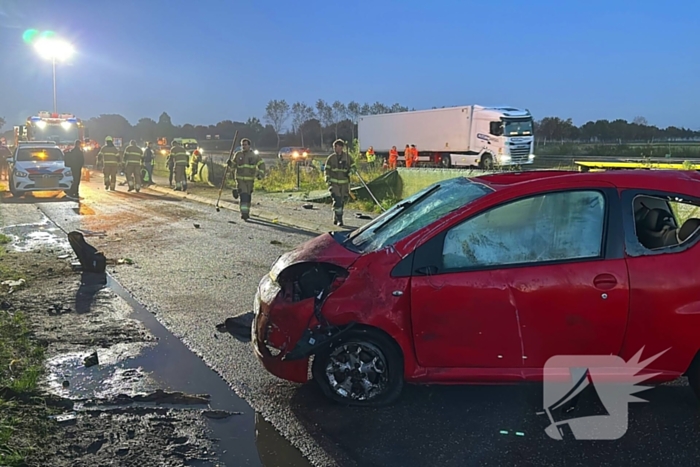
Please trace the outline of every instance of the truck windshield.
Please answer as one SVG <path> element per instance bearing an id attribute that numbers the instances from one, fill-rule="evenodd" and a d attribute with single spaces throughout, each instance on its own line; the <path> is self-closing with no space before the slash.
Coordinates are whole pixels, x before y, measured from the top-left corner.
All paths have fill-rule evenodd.
<path id="1" fill-rule="evenodd" d="M 465 177 L 459 177 L 434 184 L 404 200 L 348 236 L 344 243 L 352 245 L 355 249 L 363 253 L 379 250 L 400 240 L 438 220 L 447 214 L 483 196 L 493 192 L 492 188 L 482 184 L 473 182 Z"/>
<path id="2" fill-rule="evenodd" d="M 504 136 L 529 136 L 533 134 L 533 125 L 531 119 L 523 120 L 511 120 L 505 119 L 504 122 L 505 127 L 504 132 Z"/>
<path id="3" fill-rule="evenodd" d="M 16 160 L 19 162 L 26 162 L 30 161 L 37 162 L 47 162 L 60 161 L 64 160 L 63 154 L 61 150 L 57 148 L 20 148 L 17 152 Z"/>
<path id="4" fill-rule="evenodd" d="M 65 128 L 59 124 L 48 124 L 43 128 L 36 126 L 32 128 L 32 139 L 36 141 L 51 141 L 60 144 L 73 144 L 80 137 L 78 128 L 74 123 Z"/>

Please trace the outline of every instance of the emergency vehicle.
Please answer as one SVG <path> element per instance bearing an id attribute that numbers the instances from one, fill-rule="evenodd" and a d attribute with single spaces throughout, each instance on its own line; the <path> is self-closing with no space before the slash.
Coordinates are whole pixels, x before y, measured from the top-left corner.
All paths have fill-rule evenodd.
<path id="1" fill-rule="evenodd" d="M 15 127 L 15 147 L 20 140 L 29 141 L 50 141 L 55 143 L 62 151 L 66 152 L 73 148 L 76 140 L 85 141 L 87 131 L 81 119 L 77 118 L 71 114 L 63 114 L 51 113 L 47 111 L 42 111 L 35 115 L 27 118 L 26 125 Z"/>

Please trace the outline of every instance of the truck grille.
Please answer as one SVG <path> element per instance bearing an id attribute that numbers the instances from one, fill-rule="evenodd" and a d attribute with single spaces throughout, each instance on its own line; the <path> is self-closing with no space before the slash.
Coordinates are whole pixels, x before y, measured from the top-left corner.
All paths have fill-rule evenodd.
<path id="1" fill-rule="evenodd" d="M 530 153 L 530 149 L 529 145 L 519 145 L 510 147 L 511 163 L 523 163 L 528 162 L 528 157 Z"/>

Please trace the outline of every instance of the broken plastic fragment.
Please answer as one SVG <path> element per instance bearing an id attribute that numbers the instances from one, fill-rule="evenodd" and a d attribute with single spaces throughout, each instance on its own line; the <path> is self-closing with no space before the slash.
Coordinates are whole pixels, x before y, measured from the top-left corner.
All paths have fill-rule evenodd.
<path id="1" fill-rule="evenodd" d="M 516 436 L 524 436 L 524 433 L 522 432 L 515 432 Z"/>
<path id="2" fill-rule="evenodd" d="M 500 434 L 504 434 L 504 435 L 508 434 L 508 431 L 506 430 L 500 430 Z"/>
<path id="3" fill-rule="evenodd" d="M 23 278 L 18 280 L 7 280 L 2 282 L 1 284 L 7 286 L 11 288 L 18 288 L 22 287 L 25 283 L 26 282 Z"/>

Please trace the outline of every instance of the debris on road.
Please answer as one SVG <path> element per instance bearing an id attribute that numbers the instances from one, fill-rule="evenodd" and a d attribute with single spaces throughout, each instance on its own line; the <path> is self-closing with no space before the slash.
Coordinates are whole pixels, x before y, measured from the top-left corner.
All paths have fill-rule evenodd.
<path id="1" fill-rule="evenodd" d="M 210 403 L 210 396 L 206 394 L 198 394 L 192 395 L 177 391 L 171 392 L 160 389 L 150 393 L 132 396 L 121 394 L 103 399 L 91 400 L 85 403 L 85 407 L 107 405 L 122 405 L 136 403 L 149 403 L 179 405 L 206 405 Z"/>
<path id="2" fill-rule="evenodd" d="M 251 339 L 251 328 L 254 316 L 253 315 L 253 311 L 236 316 L 227 318 L 224 323 L 221 323 L 216 326 L 217 331 L 222 332 L 227 332 L 237 339 L 248 343 Z"/>
<path id="3" fill-rule="evenodd" d="M 122 258 L 117 261 L 117 264 L 120 265 L 124 264 L 133 265 L 134 263 L 134 261 L 132 259 L 128 258 Z"/>
<path id="4" fill-rule="evenodd" d="M 89 356 L 84 359 L 84 363 L 85 367 L 89 367 L 94 366 L 99 364 L 99 361 L 97 352 L 95 351 Z"/>
<path id="5" fill-rule="evenodd" d="M 272 240 L 271 242 L 270 240 L 270 244 L 275 245 L 282 245 L 282 242 L 276 240 Z"/>
<path id="6" fill-rule="evenodd" d="M 206 417 L 213 419 L 224 419 L 234 415 L 242 415 L 242 412 L 233 412 L 221 410 L 206 410 L 201 413 Z"/>
<path id="7" fill-rule="evenodd" d="M 355 215 L 356 218 L 361 219 L 372 219 L 372 217 L 362 213 L 357 212 Z"/>
<path id="8" fill-rule="evenodd" d="M 105 255 L 86 242 L 82 233 L 78 231 L 73 231 L 68 234 L 68 239 L 71 246 L 78 258 L 83 271 L 91 272 L 104 273 L 106 269 L 106 265 L 107 261 Z"/>
<path id="9" fill-rule="evenodd" d="M 82 229 L 78 229 L 76 230 L 80 232 L 85 236 L 98 236 L 102 237 L 107 235 L 106 231 L 98 231 L 100 232 Z"/>
<path id="10" fill-rule="evenodd" d="M 301 206 L 305 209 L 313 210 L 314 208 L 315 207 L 311 204 L 307 203 L 308 204 L 304 204 Z"/>
<path id="11" fill-rule="evenodd" d="M 16 290 L 20 289 L 24 287 L 26 283 L 25 279 L 22 278 L 18 280 L 7 280 L 2 282 L 1 285 L 3 285 L 9 287 L 8 295 L 9 294 L 11 294 Z"/>
<path id="12" fill-rule="evenodd" d="M 200 228 L 200 224 L 195 223 L 193 224 L 196 229 L 199 229 Z"/>

